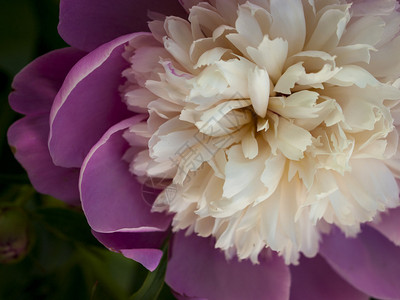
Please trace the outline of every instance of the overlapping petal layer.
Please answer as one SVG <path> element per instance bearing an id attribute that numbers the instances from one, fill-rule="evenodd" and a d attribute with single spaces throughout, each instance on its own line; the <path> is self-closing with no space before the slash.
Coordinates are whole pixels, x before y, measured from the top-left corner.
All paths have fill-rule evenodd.
<path id="1" fill-rule="evenodd" d="M 400 177 L 398 145 L 400 65 L 395 56 L 400 51 L 398 5 L 396 1 L 338 1 L 216 0 L 207 2 L 186 0 L 179 1 L 187 12 L 189 21 L 181 19 L 185 14 L 176 1 L 119 1 L 62 0 L 59 32 L 72 45 L 91 52 L 69 70 L 85 53 L 74 49 L 60 50 L 38 59 L 16 77 L 10 102 L 15 110 L 29 115 L 9 128 L 9 141 L 37 190 L 75 204 L 78 196 L 78 174 L 80 167 L 80 191 L 83 208 L 96 237 L 108 248 L 140 262 L 150 270 L 156 269 L 162 255 L 160 248 L 172 223 L 174 234 L 166 279 L 179 299 L 270 299 L 337 298 L 366 299 L 366 294 L 379 298 L 400 299 L 396 281 L 398 265 L 398 189 L 395 179 Z M 131 32 L 144 29 L 147 9 L 176 16 L 165 18 L 151 12 L 150 34 Z M 278 252 L 289 263 L 298 262 L 301 252 L 312 259 L 301 258 L 299 266 L 287 266 L 271 249 Z M 159 195 L 157 189 L 144 196 L 142 192 L 153 188 L 165 188 Z M 47 145 L 51 105 L 50 151 Z M 148 113 L 148 118 L 132 117 L 138 113 Z M 159 211 L 174 213 L 170 218 Z"/>
<path id="2" fill-rule="evenodd" d="M 80 167 L 85 157 L 91 148 L 112 125 L 130 116 L 120 99 L 118 87 L 123 81 L 120 75 L 126 64 L 121 55 L 125 43 L 137 34 L 123 36 L 103 45 L 80 60 L 71 70 L 68 74 L 54 101 L 50 115 L 50 124 L 49 147 L 51 155 L 55 164 L 64 167 Z"/>
<path id="3" fill-rule="evenodd" d="M 186 229 L 203 237 L 216 236 L 216 247 L 223 249 L 227 255 L 232 251 L 241 259 L 250 258 L 254 263 L 264 247 L 280 252 L 287 263 L 297 263 L 301 252 L 310 258 L 317 253 L 321 233 L 334 224 L 349 236 L 357 235 L 362 223 L 374 220 L 379 213 L 399 205 L 399 190 L 395 180 L 398 176 L 398 166 L 393 161 L 397 154 L 398 140 L 395 118 L 400 95 L 397 78 L 400 70 L 397 64 L 381 67 L 398 47 L 396 42 L 400 16 L 392 0 L 381 6 L 357 3 L 353 9 L 350 3 L 333 1 L 328 4 L 320 1 L 237 1 L 234 6 L 218 0 L 213 2 L 184 1 L 183 5 L 189 12 L 188 21 L 177 17 L 169 17 L 151 22 L 149 26 L 154 35 L 131 40 L 124 54 L 131 66 L 122 73 L 128 82 L 123 86 L 124 99 L 131 111 L 149 111 L 147 121 L 133 126 L 125 133 L 125 138 L 134 146 L 137 139 L 147 140 L 148 147 L 130 160 L 130 170 L 144 182 L 169 181 L 176 194 L 172 199 L 166 191 L 160 194 L 153 206 L 153 211 L 167 211 L 175 213 L 172 225 L 175 231 Z"/>

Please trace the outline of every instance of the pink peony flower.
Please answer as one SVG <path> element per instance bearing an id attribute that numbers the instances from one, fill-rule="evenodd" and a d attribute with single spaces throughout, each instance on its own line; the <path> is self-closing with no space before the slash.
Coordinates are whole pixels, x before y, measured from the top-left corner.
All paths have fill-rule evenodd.
<path id="1" fill-rule="evenodd" d="M 71 48 L 57 50 L 36 59 L 15 77 L 10 102 L 12 109 L 27 116 L 12 125 L 8 132 L 9 144 L 14 148 L 16 159 L 23 165 L 36 189 L 73 205 L 81 205 L 96 238 L 107 247 L 139 262 L 153 272 L 162 257 L 161 245 L 172 231 L 171 247 L 165 280 L 180 299 L 366 299 L 370 297 L 400 300 L 400 242 L 399 159 L 399 138 L 400 62 L 397 58 L 400 48 L 400 16 L 398 3 L 393 0 L 378 1 L 368 0 L 257 0 L 245 1 L 223 0 L 197 1 L 61 0 L 59 32 Z M 152 20 L 147 27 L 148 14 Z"/>

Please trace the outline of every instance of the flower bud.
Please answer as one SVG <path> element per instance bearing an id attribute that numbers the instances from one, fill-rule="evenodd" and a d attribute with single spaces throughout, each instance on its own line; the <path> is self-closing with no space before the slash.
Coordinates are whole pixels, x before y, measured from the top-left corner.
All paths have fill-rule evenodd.
<path id="1" fill-rule="evenodd" d="M 30 238 L 29 221 L 25 213 L 21 209 L 15 208 L 7 207 L 5 208 L 0 208 L 0 263 L 13 263 L 18 261 L 25 257 L 29 250 L 31 241 Z"/>

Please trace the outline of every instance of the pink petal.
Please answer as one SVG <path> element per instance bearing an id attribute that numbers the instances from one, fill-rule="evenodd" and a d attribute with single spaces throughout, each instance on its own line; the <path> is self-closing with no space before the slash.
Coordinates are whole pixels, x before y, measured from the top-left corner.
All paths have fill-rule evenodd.
<path id="1" fill-rule="evenodd" d="M 162 0 L 164 1 L 151 0 L 62 0 L 60 4 L 60 22 L 58 28 L 60 34 L 67 43 L 77 48 L 90 51 L 102 44 L 122 35 L 135 32 L 144 31 L 148 31 L 147 22 L 149 21 L 148 12 L 152 11 L 168 15 L 185 16 L 185 13 L 177 0 Z"/>
<path id="2" fill-rule="evenodd" d="M 400 246 L 400 207 L 398 208 L 392 209 L 390 210 L 386 213 L 382 213 L 381 218 L 381 220 L 377 223 L 370 223 L 369 225 L 374 228 L 394 243 L 395 245 Z"/>
<path id="3" fill-rule="evenodd" d="M 53 51 L 42 56 L 36 59 L 19 72 L 15 77 L 12 84 L 14 91 L 10 94 L 9 101 L 12 108 L 16 111 L 23 114 L 30 114 L 50 111 L 53 101 L 67 74 L 72 67 L 85 53 L 79 50 L 71 48 L 66 48 Z"/>
<path id="4" fill-rule="evenodd" d="M 291 266 L 291 289 L 290 300 L 318 300 L 322 299 L 327 300 L 348 299 L 357 300 L 368 300 L 369 297 L 353 287 L 337 274 L 332 269 L 321 256 L 317 256 L 310 259 L 302 257 L 298 266 Z"/>
<path id="5" fill-rule="evenodd" d="M 162 257 L 163 253 L 161 250 L 157 249 L 120 249 L 121 253 L 126 257 L 136 261 L 140 263 L 146 268 L 150 271 L 154 271 L 157 267 L 159 264 Z"/>
<path id="6" fill-rule="evenodd" d="M 78 205 L 79 201 L 78 183 L 79 169 L 74 168 L 68 169 L 55 166 L 52 161 L 47 146 L 47 140 L 49 131 L 48 116 L 47 112 L 42 114 L 32 115 L 23 118 L 14 123 L 9 129 L 8 134 L 8 141 L 10 145 L 15 151 L 15 157 L 26 170 L 32 184 L 36 190 L 44 194 L 48 194 L 53 196 L 68 203 Z"/>
<path id="7" fill-rule="evenodd" d="M 259 265 L 254 265 L 248 261 L 238 262 L 236 258 L 226 262 L 225 255 L 219 250 L 214 248 L 214 240 L 207 238 L 203 238 L 193 235 L 185 237 L 183 232 L 178 232 L 174 237 L 172 247 L 171 256 L 167 268 L 166 281 L 171 288 L 177 293 L 190 299 L 196 298 L 205 298 L 209 300 L 222 300 L 227 299 L 231 300 L 240 299 L 272 299 L 276 300 L 289 298 L 290 275 L 288 267 L 284 263 L 282 259 L 274 255 L 268 258 L 267 257 L 261 258 Z"/>
<path id="8" fill-rule="evenodd" d="M 121 56 L 124 49 L 124 44 L 139 34 L 133 34 L 118 38 L 100 47 L 83 58 L 71 69 L 54 101 L 50 116 L 50 126 L 49 147 L 51 155 L 55 164 L 64 167 L 80 167 L 89 150 L 93 146 L 109 127 L 133 114 L 127 111 L 126 105 L 122 102 L 118 88 L 123 82 L 121 72 L 128 67 L 128 63 Z"/>
<path id="9" fill-rule="evenodd" d="M 152 272 L 157 267 L 163 254 L 160 248 L 166 236 L 166 232 L 157 232 L 151 233 L 147 232 L 143 233 L 100 233 L 93 231 L 93 235 L 104 245 L 112 251 L 119 252 L 128 258 L 132 259 L 140 263 Z"/>
<path id="10" fill-rule="evenodd" d="M 121 159 L 129 146 L 122 136 L 123 131 L 131 125 L 140 122 L 144 116 L 137 116 L 132 118 L 125 120 L 110 128 L 98 142 L 93 147 L 83 163 L 80 176 L 80 187 L 82 206 L 87 218 L 89 224 L 95 231 L 104 233 L 117 232 L 144 232 L 165 231 L 169 226 L 171 219 L 163 214 L 157 213 L 151 213 L 151 205 L 146 202 L 142 195 L 142 187 L 133 175 L 128 171 L 129 165 Z"/>
<path id="11" fill-rule="evenodd" d="M 400 299 L 400 287 L 399 283 L 400 273 L 400 247 L 397 247 L 382 235 L 375 230 L 368 226 L 365 226 L 361 234 L 356 238 L 347 238 L 338 229 L 334 229 L 331 234 L 325 236 L 320 248 L 320 253 L 337 273 L 343 277 L 348 282 L 365 293 L 373 297 L 383 299 Z"/>

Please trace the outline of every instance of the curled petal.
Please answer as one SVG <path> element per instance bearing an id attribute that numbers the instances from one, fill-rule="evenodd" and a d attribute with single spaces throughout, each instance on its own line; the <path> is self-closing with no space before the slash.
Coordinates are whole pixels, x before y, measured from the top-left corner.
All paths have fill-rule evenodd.
<path id="1" fill-rule="evenodd" d="M 159 248 L 161 247 L 162 243 L 166 236 L 166 232 L 142 233 L 100 233 L 92 230 L 93 235 L 104 245 L 112 251 L 121 253 L 126 257 L 134 260 L 140 263 L 150 271 L 154 271 L 158 265 L 162 256 L 162 252 Z"/>
<path id="2" fill-rule="evenodd" d="M 50 124 L 49 147 L 52 158 L 56 165 L 67 167 L 80 167 L 90 148 L 94 145 L 107 129 L 119 121 L 128 117 L 131 113 L 126 109 L 126 105 L 122 101 L 118 89 L 123 81 L 121 75 L 122 71 L 129 64 L 121 57 L 124 50 L 124 44 L 133 38 L 142 34 L 133 34 L 118 38 L 100 47 L 83 58 L 71 69 L 54 101 L 50 116 Z"/>
<path id="3" fill-rule="evenodd" d="M 137 116 L 132 118 L 125 120 L 110 128 L 91 150 L 83 163 L 80 176 L 80 190 L 82 206 L 87 218 L 89 224 L 93 230 L 103 233 L 118 232 L 144 232 L 165 231 L 168 227 L 170 222 L 170 218 L 158 213 L 151 213 L 151 205 L 144 198 L 142 194 L 142 186 L 130 172 L 128 164 L 121 159 L 129 146 L 122 136 L 123 131 L 132 125 L 142 120 L 144 116 Z"/>
<path id="4" fill-rule="evenodd" d="M 55 166 L 52 161 L 47 146 L 47 139 L 49 131 L 48 118 L 48 113 L 27 116 L 16 122 L 11 126 L 8 132 L 8 141 L 14 152 L 15 157 L 26 170 L 32 184 L 36 190 L 42 193 L 51 195 L 68 203 L 76 205 L 79 204 L 78 179 L 79 173 L 79 169 L 73 168 L 64 168 Z"/>
<path id="5" fill-rule="evenodd" d="M 45 112 L 49 112 L 55 97 L 67 74 L 72 67 L 85 53 L 79 50 L 71 48 L 66 48 L 53 51 L 42 56 L 36 59 L 19 72 L 15 77 L 12 84 L 13 91 L 9 98 L 10 106 L 16 111 L 23 114 L 29 114 Z"/>

